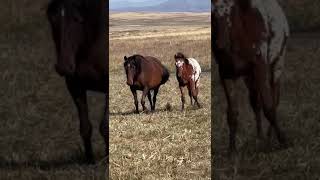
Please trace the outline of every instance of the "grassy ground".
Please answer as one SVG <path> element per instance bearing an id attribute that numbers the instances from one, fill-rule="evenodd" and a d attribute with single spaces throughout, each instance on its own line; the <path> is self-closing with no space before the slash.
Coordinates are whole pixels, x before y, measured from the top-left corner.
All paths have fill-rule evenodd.
<path id="1" fill-rule="evenodd" d="M 211 88 L 210 57 L 210 25 L 208 21 L 210 14 L 168 14 L 133 14 L 112 14 L 110 23 L 118 25 L 111 26 L 110 39 L 110 151 L 110 179 L 210 179 L 210 110 L 211 106 L 210 97 Z M 188 98 L 188 109 L 184 112 L 180 112 L 180 94 L 175 74 L 171 74 L 170 80 L 160 88 L 155 114 L 133 114 L 134 105 L 132 95 L 129 88 L 126 84 L 123 66 L 123 55 L 129 56 L 137 53 L 158 57 L 173 73 L 175 68 L 173 56 L 177 51 L 181 51 L 199 60 L 204 72 L 201 77 L 200 94 L 199 98 L 203 108 L 196 110 L 190 107 Z M 196 17 L 202 20 L 195 23 L 188 21 L 190 15 L 190 19 Z M 169 27 L 165 25 L 169 18 L 173 25 Z M 152 22 L 146 23 L 151 17 L 156 17 Z M 119 16 L 124 19 L 120 25 Z M 187 22 L 181 22 L 182 16 Z M 168 103 L 173 108 L 168 108 Z M 141 93 L 137 95 L 140 99 Z"/>
<path id="2" fill-rule="evenodd" d="M 97 164 L 93 166 L 87 166 L 82 163 L 83 150 L 79 130 L 79 122 L 75 107 L 67 91 L 62 78 L 58 76 L 53 67 L 55 61 L 54 48 L 51 40 L 51 36 L 43 8 L 40 13 L 40 7 L 45 7 L 45 2 L 32 7 L 37 11 L 36 16 L 32 16 L 23 9 L 22 14 L 27 15 L 18 23 L 5 25 L 0 27 L 1 31 L 0 36 L 0 117 L 0 179 L 81 179 L 85 180 L 90 179 L 103 179 L 106 169 L 103 162 L 104 148 L 103 140 L 98 133 L 98 125 L 103 115 L 103 108 L 104 96 L 99 94 L 89 93 L 89 101 L 90 117 L 94 127 L 93 143 Z M 25 6 L 28 10 L 30 4 Z"/>
<path id="3" fill-rule="evenodd" d="M 248 104 L 247 93 L 242 82 L 238 85 L 242 95 L 245 95 L 241 99 L 237 143 L 240 153 L 238 162 L 230 160 L 227 155 L 228 145 L 228 129 L 225 112 L 226 108 L 226 103 L 223 92 L 218 80 L 218 76 L 216 67 L 214 70 L 216 78 L 212 81 L 214 89 L 213 94 L 213 132 L 212 130 L 214 156 L 215 160 L 213 173 L 217 179 L 301 179 L 319 179 L 320 175 L 320 122 L 319 124 L 320 115 L 319 111 L 320 99 L 319 71 L 320 67 L 319 57 L 320 53 L 320 38 L 319 34 L 293 34 L 289 42 L 286 63 L 287 66 L 283 78 L 281 101 L 278 111 L 278 117 L 280 125 L 286 133 L 291 144 L 288 149 L 280 150 L 275 137 L 273 138 L 272 145 L 266 148 L 266 142 L 256 142 L 256 129 L 253 114 Z"/>

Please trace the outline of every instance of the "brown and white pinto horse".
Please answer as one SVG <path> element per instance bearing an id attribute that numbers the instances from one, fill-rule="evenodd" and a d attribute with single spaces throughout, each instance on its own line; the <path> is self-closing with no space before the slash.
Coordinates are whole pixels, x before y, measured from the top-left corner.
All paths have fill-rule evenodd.
<path id="1" fill-rule="evenodd" d="M 254 111 L 257 125 L 257 133 L 259 138 L 263 137 L 261 130 L 261 110 L 263 109 L 264 115 L 270 124 L 268 134 L 270 136 L 271 130 L 274 130 L 280 143 L 286 146 L 286 139 L 277 122 L 276 111 L 279 101 L 279 92 L 280 76 L 283 70 L 286 42 L 289 35 L 289 27 L 285 16 L 281 8 L 276 0 L 212 0 L 212 20 L 213 24 L 212 43 L 212 48 L 215 59 L 219 67 L 219 72 L 226 97 L 228 106 L 227 111 L 227 118 L 230 131 L 230 153 L 236 152 L 236 144 L 235 140 L 237 129 L 237 125 L 238 107 L 237 103 L 238 96 L 233 86 L 239 77 L 243 77 L 245 83 L 249 91 L 249 97 L 251 105 Z"/>
<path id="2" fill-rule="evenodd" d="M 193 104 L 193 100 L 194 98 L 195 102 L 199 108 L 201 107 L 200 103 L 198 101 L 199 85 L 201 70 L 201 68 L 198 62 L 193 58 L 186 58 L 184 54 L 183 54 L 179 52 L 173 57 L 175 58 L 176 74 L 177 79 L 179 84 L 179 88 L 181 93 L 182 109 L 183 111 L 184 109 L 185 99 L 183 89 L 183 87 L 187 86 L 190 99 L 191 105 L 195 105 Z"/>
<path id="3" fill-rule="evenodd" d="M 124 68 L 126 73 L 127 81 L 127 85 L 129 85 L 134 98 L 135 109 L 135 113 L 139 113 L 138 107 L 137 90 L 143 91 L 141 100 L 141 104 L 144 111 L 148 109 L 145 106 L 145 97 L 148 96 L 151 108 L 151 112 L 155 110 L 156 98 L 158 92 L 161 85 L 166 83 L 169 78 L 169 71 L 157 58 L 149 56 L 143 56 L 138 54 L 128 57 L 124 56 Z M 151 92 L 153 89 L 153 99 L 151 96 Z"/>

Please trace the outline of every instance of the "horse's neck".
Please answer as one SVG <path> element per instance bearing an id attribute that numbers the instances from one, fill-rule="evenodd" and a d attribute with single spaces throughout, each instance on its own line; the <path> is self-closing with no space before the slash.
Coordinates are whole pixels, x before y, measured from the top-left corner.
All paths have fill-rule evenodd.
<path id="1" fill-rule="evenodd" d="M 193 73 L 193 68 L 191 64 L 184 64 L 183 69 L 183 74 L 184 74 L 188 76 L 188 75 Z"/>
<path id="2" fill-rule="evenodd" d="M 234 8 L 231 21 L 232 23 L 231 34 L 231 40 L 236 49 L 241 47 L 243 49 L 251 49 L 253 44 L 257 46 L 264 37 L 263 38 L 263 33 L 267 31 L 264 22 L 260 16 L 259 12 L 255 11 L 257 10 L 253 8 L 251 8 L 251 5 L 247 5 L 250 7 L 241 7 L 237 4 Z"/>

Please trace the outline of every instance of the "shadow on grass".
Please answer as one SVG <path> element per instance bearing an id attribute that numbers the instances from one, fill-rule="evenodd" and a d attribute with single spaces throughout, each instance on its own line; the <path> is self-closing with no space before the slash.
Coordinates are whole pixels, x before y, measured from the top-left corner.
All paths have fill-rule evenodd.
<path id="1" fill-rule="evenodd" d="M 180 112 L 182 113 L 181 109 L 177 108 L 173 108 L 170 104 L 169 108 L 168 106 L 157 109 L 153 111 L 150 111 L 149 109 L 146 111 L 139 111 L 139 114 L 153 114 L 165 112 Z M 110 112 L 109 115 L 111 116 L 115 116 L 119 115 L 124 116 L 137 114 L 135 112 L 135 110 L 130 110 L 132 111 L 128 111 L 122 112 L 121 111 L 115 112 Z M 203 106 L 202 106 L 199 108 L 195 106 L 191 106 L 193 107 L 188 107 L 183 111 L 189 111 L 198 110 L 203 108 Z"/>
<path id="2" fill-rule="evenodd" d="M 84 157 L 82 152 L 77 151 L 71 154 L 67 154 L 64 156 L 56 159 L 50 160 L 41 160 L 36 158 L 32 158 L 26 161 L 12 160 L 8 160 L 0 155 L 0 169 L 3 169 L 12 170 L 29 168 L 34 169 L 39 169 L 45 171 L 49 171 L 55 169 L 64 169 L 70 167 L 80 166 L 85 166 L 93 168 L 97 168 L 98 166 L 102 166 L 107 167 L 107 158 L 103 158 L 103 160 L 99 155 L 99 160 L 96 156 L 96 163 L 94 164 L 88 164 Z"/>

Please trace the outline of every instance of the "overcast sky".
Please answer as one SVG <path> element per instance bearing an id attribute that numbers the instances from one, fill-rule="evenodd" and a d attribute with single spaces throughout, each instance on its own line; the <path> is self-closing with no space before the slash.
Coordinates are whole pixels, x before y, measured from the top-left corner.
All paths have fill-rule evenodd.
<path id="1" fill-rule="evenodd" d="M 160 4 L 162 2 L 167 1 L 165 0 L 110 0 L 109 3 L 110 8 L 126 7 L 131 6 L 139 7 L 143 6 L 147 6 L 151 5 Z"/>

